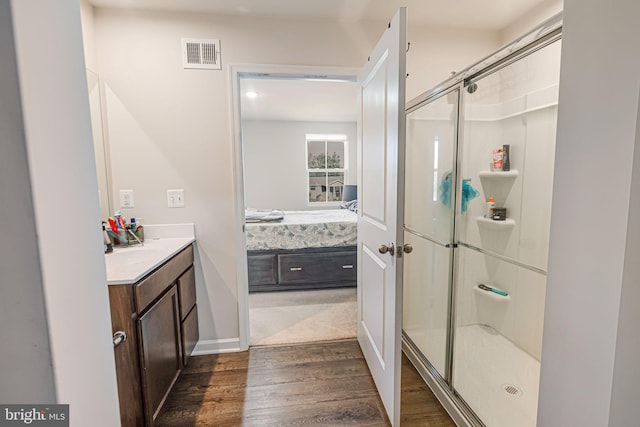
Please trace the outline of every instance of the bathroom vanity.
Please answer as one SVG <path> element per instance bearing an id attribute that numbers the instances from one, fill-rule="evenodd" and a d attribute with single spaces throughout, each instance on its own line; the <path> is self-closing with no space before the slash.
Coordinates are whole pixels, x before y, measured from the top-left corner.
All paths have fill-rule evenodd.
<path id="1" fill-rule="evenodd" d="M 112 325 L 114 336 L 114 347 L 122 426 L 151 426 L 182 369 L 187 365 L 198 338 L 198 328 L 192 238 L 172 238 L 145 241 L 145 246 L 118 248 L 106 257 Z"/>

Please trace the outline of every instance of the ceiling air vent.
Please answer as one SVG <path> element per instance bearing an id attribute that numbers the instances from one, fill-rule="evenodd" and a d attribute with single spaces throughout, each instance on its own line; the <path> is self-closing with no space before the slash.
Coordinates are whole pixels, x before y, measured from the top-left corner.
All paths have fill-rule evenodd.
<path id="1" fill-rule="evenodd" d="M 182 49 L 183 67 L 186 69 L 214 69 L 221 70 L 221 61 L 220 40 L 212 39 L 182 39 Z"/>

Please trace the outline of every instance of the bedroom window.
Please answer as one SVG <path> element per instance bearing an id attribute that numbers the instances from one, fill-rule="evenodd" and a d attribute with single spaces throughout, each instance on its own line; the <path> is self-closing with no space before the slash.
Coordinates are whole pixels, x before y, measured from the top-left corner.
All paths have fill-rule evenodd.
<path id="1" fill-rule="evenodd" d="M 308 199 L 309 204 L 318 205 L 316 204 L 334 205 L 339 204 L 342 200 L 343 189 L 347 176 L 347 140 L 346 135 L 306 135 L 307 155 Z"/>

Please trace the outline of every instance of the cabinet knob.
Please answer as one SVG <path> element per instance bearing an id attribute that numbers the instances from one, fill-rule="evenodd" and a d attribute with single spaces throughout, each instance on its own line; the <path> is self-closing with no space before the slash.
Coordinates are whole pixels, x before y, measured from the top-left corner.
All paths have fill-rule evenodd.
<path id="1" fill-rule="evenodd" d="M 125 341 L 126 341 L 127 337 L 126 333 L 123 331 L 118 331 L 113 334 L 113 342 L 114 348 L 116 347 Z"/>
<path id="2" fill-rule="evenodd" d="M 404 244 L 402 248 L 403 248 L 403 252 L 407 254 L 411 253 L 413 250 L 414 249 L 412 245 L 407 243 L 408 244 Z"/>
<path id="3" fill-rule="evenodd" d="M 389 243 L 391 244 L 388 246 L 384 244 L 381 245 L 378 250 L 381 254 L 385 254 L 388 253 L 393 256 L 395 253 L 395 247 L 393 243 Z"/>

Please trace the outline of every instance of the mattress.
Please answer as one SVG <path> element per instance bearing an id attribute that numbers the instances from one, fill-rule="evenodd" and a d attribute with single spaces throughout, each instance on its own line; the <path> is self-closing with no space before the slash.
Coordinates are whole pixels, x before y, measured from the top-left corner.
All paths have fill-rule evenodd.
<path id="1" fill-rule="evenodd" d="M 284 217 L 281 222 L 257 223 L 246 223 L 246 236 L 247 250 L 293 249 L 326 247 L 355 246 L 357 242 L 357 213 L 344 209 L 338 210 L 292 211 L 284 211 Z"/>

